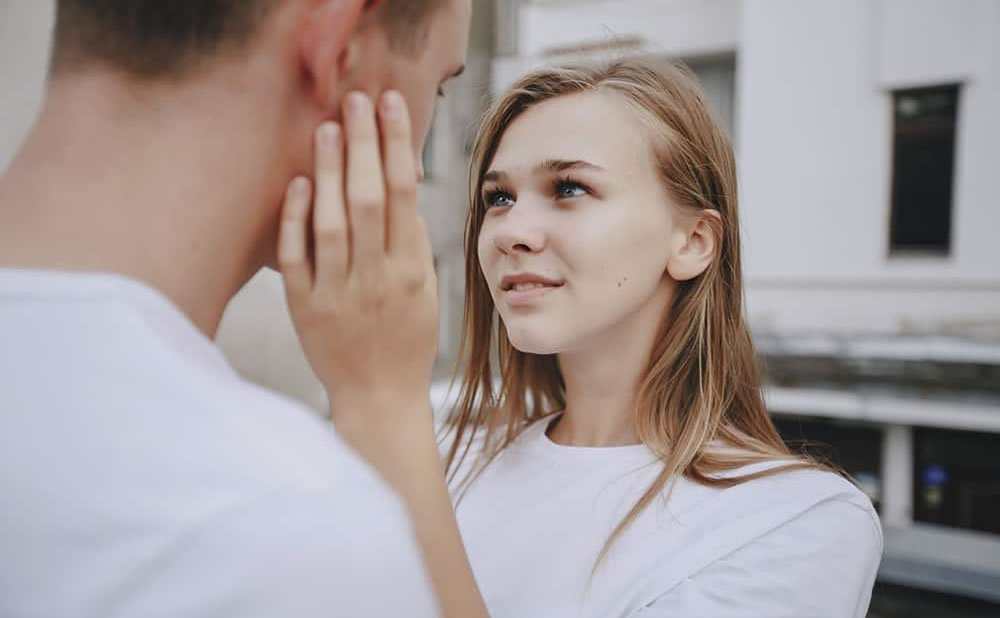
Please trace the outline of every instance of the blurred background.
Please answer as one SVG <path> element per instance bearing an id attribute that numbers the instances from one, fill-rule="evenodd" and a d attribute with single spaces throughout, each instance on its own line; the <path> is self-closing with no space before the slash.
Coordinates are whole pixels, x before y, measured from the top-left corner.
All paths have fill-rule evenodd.
<path id="1" fill-rule="evenodd" d="M 802 441 L 850 471 L 879 508 L 885 530 L 885 552 L 870 616 L 1000 617 L 1000 207 L 996 185 L 1000 164 L 1000 0 L 477 0 L 468 71 L 445 91 L 424 156 L 428 176 L 421 199 L 433 235 L 441 298 L 441 336 L 434 399 L 446 406 L 462 313 L 464 270 L 462 237 L 466 206 L 468 153 L 479 115 L 497 93 L 531 67 L 564 62 L 597 62 L 634 53 L 683 60 L 695 71 L 734 142 L 739 157 L 749 315 L 757 345 L 768 366 L 768 404 L 782 432 L 797 449 Z M 326 399 L 302 356 L 283 303 L 280 278 L 268 271 L 257 276 L 232 303 L 219 334 L 219 344 L 243 375 L 323 410 Z M 0 170 L 5 169 L 37 112 L 43 90 L 53 9 L 51 0 L 0 0 Z"/>

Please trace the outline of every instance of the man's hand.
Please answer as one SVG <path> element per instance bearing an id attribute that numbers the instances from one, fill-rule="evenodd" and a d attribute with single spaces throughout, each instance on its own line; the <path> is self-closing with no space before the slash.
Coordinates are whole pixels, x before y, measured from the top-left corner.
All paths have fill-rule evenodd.
<path id="1" fill-rule="evenodd" d="M 389 91 L 378 102 L 378 123 L 372 101 L 358 92 L 345 97 L 343 126 L 329 122 L 317 130 L 315 190 L 305 177 L 293 180 L 285 201 L 277 254 L 285 283 L 288 306 L 310 364 L 326 388 L 337 430 L 379 469 L 386 450 L 406 450 L 405 441 L 427 439 L 405 434 L 430 427 L 429 389 L 438 333 L 438 303 L 432 253 L 425 225 L 416 208 L 417 179 L 407 107 L 400 94 Z"/>

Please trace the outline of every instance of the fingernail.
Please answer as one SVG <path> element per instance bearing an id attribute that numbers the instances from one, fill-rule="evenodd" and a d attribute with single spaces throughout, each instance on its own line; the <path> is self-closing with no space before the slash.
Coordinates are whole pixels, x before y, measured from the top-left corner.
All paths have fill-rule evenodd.
<path id="1" fill-rule="evenodd" d="M 398 91 L 391 90 L 384 93 L 382 99 L 382 111 L 385 116 L 395 116 L 401 114 L 403 109 L 404 103 L 402 96 Z"/>
<path id="2" fill-rule="evenodd" d="M 319 131 L 320 140 L 323 145 L 329 147 L 334 147 L 338 145 L 340 136 L 340 132 L 339 125 L 334 122 L 326 122 L 321 125 Z"/>
<path id="3" fill-rule="evenodd" d="M 291 193 L 295 196 L 303 196 L 308 190 L 309 182 L 304 176 L 298 176 L 291 182 L 290 189 Z"/>
<path id="4" fill-rule="evenodd" d="M 369 111 L 369 101 L 367 96 L 360 92 L 352 92 L 347 95 L 348 110 L 350 113 L 358 115 L 363 114 Z"/>

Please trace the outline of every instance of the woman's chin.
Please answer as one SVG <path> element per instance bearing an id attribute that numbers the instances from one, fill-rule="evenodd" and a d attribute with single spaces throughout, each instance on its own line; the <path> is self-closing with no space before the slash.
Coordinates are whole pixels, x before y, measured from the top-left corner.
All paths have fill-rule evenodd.
<path id="1" fill-rule="evenodd" d="M 544 335 L 540 333 L 516 332 L 508 331 L 508 340 L 515 349 L 522 353 L 540 355 L 549 355 L 559 353 L 563 348 L 560 341 L 553 337 L 551 333 Z"/>

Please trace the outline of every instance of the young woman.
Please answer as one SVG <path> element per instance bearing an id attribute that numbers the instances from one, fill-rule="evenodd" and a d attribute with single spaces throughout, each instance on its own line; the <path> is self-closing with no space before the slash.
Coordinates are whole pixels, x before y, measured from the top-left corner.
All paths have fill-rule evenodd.
<path id="1" fill-rule="evenodd" d="M 408 507 L 446 613 L 456 616 L 463 601 L 471 616 L 485 605 L 494 618 L 577 616 L 610 617 L 863 617 L 881 556 L 881 526 L 869 500 L 843 477 L 785 449 L 766 412 L 752 343 L 744 315 L 735 165 L 732 150 L 693 79 L 677 68 L 620 61 L 605 68 L 545 69 L 522 78 L 491 108 L 477 138 L 471 171 L 472 195 L 466 238 L 467 266 L 463 388 L 459 407 L 452 413 L 445 468 L 456 507 L 457 524 L 476 582 L 470 581 L 452 515 L 441 506 L 439 469 L 417 463 L 428 449 L 425 429 L 360 448 L 399 490 Z M 374 413 L 366 426 L 357 414 L 345 426 L 387 435 L 385 415 Z"/>
<path id="2" fill-rule="evenodd" d="M 676 68 L 620 62 L 604 68 L 546 69 L 523 78 L 491 109 L 479 133 L 472 162 L 473 193 L 466 238 L 467 259 L 464 390 L 452 422 L 454 438 L 446 460 L 456 492 L 458 521 L 479 584 L 495 616 L 551 616 L 570 609 L 587 616 L 864 616 L 881 554 L 880 524 L 869 500 L 846 480 L 785 449 L 765 409 L 757 363 L 744 315 L 736 172 L 732 149 L 691 76 Z"/>

